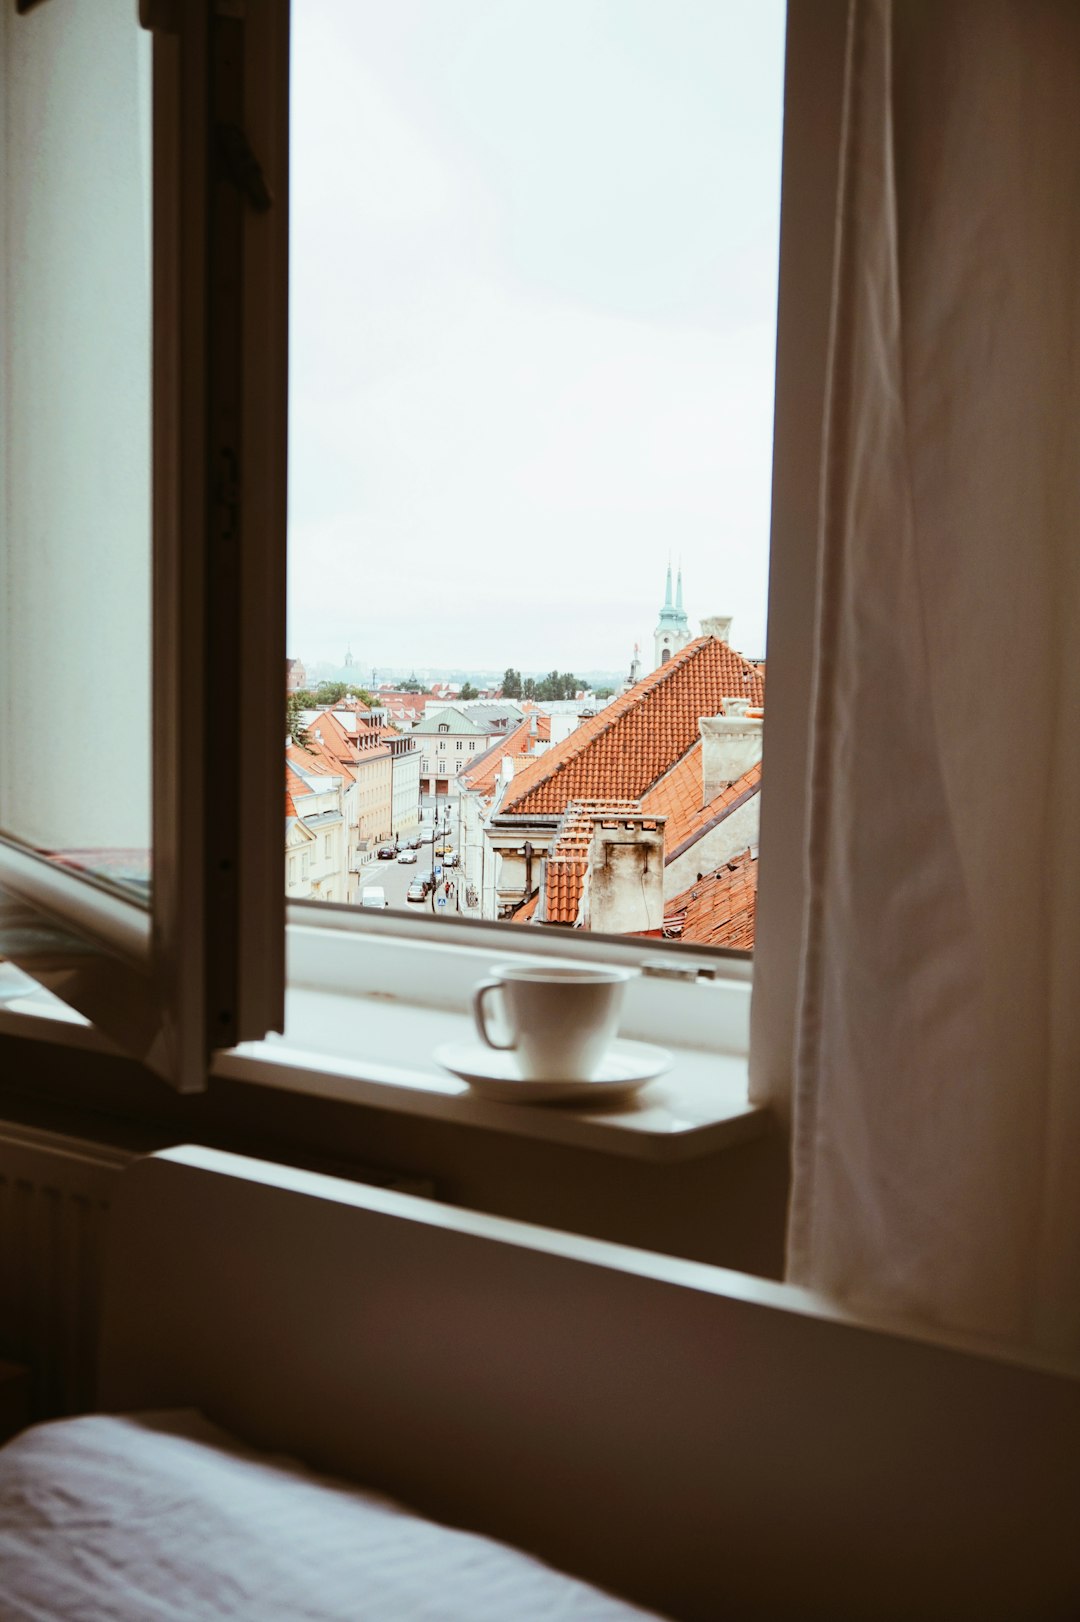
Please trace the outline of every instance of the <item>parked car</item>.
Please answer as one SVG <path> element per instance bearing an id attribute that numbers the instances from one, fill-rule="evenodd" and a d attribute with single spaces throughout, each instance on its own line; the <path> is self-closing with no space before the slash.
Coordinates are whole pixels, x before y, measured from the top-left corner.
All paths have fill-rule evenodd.
<path id="1" fill-rule="evenodd" d="M 399 864 L 415 864 L 418 860 L 416 852 L 413 848 L 406 847 L 399 852 L 396 859 Z"/>
<path id="2" fill-rule="evenodd" d="M 377 851 L 377 860 L 393 860 L 397 854 L 394 845 L 385 844 L 379 847 Z"/>
<path id="3" fill-rule="evenodd" d="M 459 862 L 459 855 L 451 849 L 446 851 L 443 859 L 445 866 L 453 868 L 458 866 Z"/>
<path id="4" fill-rule="evenodd" d="M 452 845 L 444 840 L 435 846 L 434 854 L 439 857 L 446 857 L 452 854 L 453 849 Z"/>
<path id="5" fill-rule="evenodd" d="M 361 907 L 368 908 L 386 909 L 389 905 L 384 888 L 380 886 L 365 886 L 361 891 Z"/>
<path id="6" fill-rule="evenodd" d="M 404 848 L 415 851 L 420 849 L 422 841 L 420 835 L 404 842 Z"/>
<path id="7" fill-rule="evenodd" d="M 427 886 L 419 879 L 414 879 L 409 885 L 406 894 L 406 898 L 407 902 L 423 902 L 427 894 Z"/>

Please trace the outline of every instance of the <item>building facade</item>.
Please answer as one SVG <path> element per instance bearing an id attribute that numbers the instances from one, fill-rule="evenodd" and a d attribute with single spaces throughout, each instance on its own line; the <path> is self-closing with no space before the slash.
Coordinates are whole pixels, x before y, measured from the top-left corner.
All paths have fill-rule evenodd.
<path id="1" fill-rule="evenodd" d="M 384 732 L 384 740 L 391 751 L 391 809 L 392 831 L 396 839 L 416 834 L 420 824 L 420 753 L 415 739 L 410 736 L 395 736 Z"/>

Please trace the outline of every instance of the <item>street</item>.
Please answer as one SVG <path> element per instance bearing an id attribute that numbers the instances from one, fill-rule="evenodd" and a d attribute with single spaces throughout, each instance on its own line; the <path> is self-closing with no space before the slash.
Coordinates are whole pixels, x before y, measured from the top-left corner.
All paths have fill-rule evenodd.
<path id="1" fill-rule="evenodd" d="M 422 903 L 406 901 L 406 892 L 412 881 L 432 870 L 432 847 L 429 830 L 425 830 L 427 837 L 416 854 L 416 864 L 400 864 L 395 860 L 379 860 L 374 856 L 365 864 L 360 879 L 360 893 L 367 886 L 379 885 L 384 889 L 390 908 L 416 914 L 426 913 L 447 916 L 457 916 L 456 888 L 460 870 L 444 867 L 436 894 L 443 895 L 443 885 L 448 877 L 456 889 L 445 908 L 433 907 L 430 893 Z M 435 858 L 436 865 L 441 865 L 439 858 Z"/>

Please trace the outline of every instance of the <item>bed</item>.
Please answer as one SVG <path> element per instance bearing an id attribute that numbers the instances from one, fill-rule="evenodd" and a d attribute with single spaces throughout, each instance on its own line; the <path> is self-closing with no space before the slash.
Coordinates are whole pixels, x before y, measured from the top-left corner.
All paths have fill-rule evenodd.
<path id="1" fill-rule="evenodd" d="M 254 1451 L 189 1409 L 125 1417 L 91 1416 L 33 1428 L 7 1448 L 0 1462 L 0 1614 L 6 1622 L 80 1618 L 80 1622 L 370 1622 L 504 1622 L 516 1618 L 547 1622 L 632 1622 L 648 1615 L 507 1546 L 415 1515 L 388 1498 L 313 1474 L 295 1462 Z"/>
<path id="2" fill-rule="evenodd" d="M 654 1614 L 690 1622 L 812 1622 L 1015 1622 L 1073 1616 L 1080 1589 L 1080 1386 L 1074 1369 L 1023 1365 L 992 1348 L 942 1343 L 852 1319 L 792 1287 L 205 1149 L 182 1147 L 138 1161 L 122 1174 L 110 1219 L 98 1415 L 32 1430 L 0 1452 L 0 1538 L 0 1614 L 4 1621 L 182 1622 L 278 1622 L 270 1600 L 289 1618 L 525 1622 Z M 122 1582 L 148 1562 L 166 1591 L 125 1612 Z M 49 1584 L 93 1581 L 100 1597 L 49 1599 Z M 129 1541 L 102 1552 L 115 1530 Z"/>

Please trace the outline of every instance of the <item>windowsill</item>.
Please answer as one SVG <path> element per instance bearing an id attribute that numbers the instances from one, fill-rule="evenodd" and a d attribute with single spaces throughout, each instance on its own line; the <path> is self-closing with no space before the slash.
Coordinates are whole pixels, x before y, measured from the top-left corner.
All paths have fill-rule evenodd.
<path id="1" fill-rule="evenodd" d="M 431 1055 L 441 1043 L 467 1041 L 475 1035 L 471 1017 L 456 1008 L 434 1007 L 381 993 L 365 994 L 293 984 L 286 998 L 286 1034 L 244 1044 L 217 1057 L 211 1074 L 243 1083 L 340 1100 L 381 1110 L 641 1159 L 670 1162 L 699 1157 L 764 1134 L 769 1112 L 747 1101 L 747 1060 L 739 1052 L 720 1052 L 700 1046 L 673 1046 L 674 1066 L 625 1102 L 603 1108 L 503 1104 L 481 1099 L 462 1081 L 440 1067 Z M 0 1033 L 107 1052 L 117 1050 L 77 1014 L 39 988 L 0 1001 Z M 624 1035 L 652 1039 L 639 1009 L 638 1016 L 624 1021 Z M 383 960 L 394 955 L 394 944 L 385 939 L 378 947 Z M 655 989 L 641 984 L 646 1006 Z M 335 942 L 335 962 L 340 964 L 343 941 Z"/>
<path id="2" fill-rule="evenodd" d="M 470 1040 L 473 1034 L 471 1017 L 440 1009 L 410 1006 L 405 1030 L 401 1006 L 364 996 L 350 997 L 300 988 L 288 992 L 286 1014 L 287 1036 L 245 1044 L 217 1059 L 215 1075 L 521 1136 L 656 1160 L 683 1159 L 708 1153 L 761 1134 L 767 1124 L 767 1112 L 747 1102 L 747 1065 L 742 1057 L 677 1048 L 673 1069 L 618 1106 L 588 1109 L 568 1106 L 501 1104 L 478 1098 L 466 1083 L 442 1069 L 429 1054 L 443 1042 Z"/>

